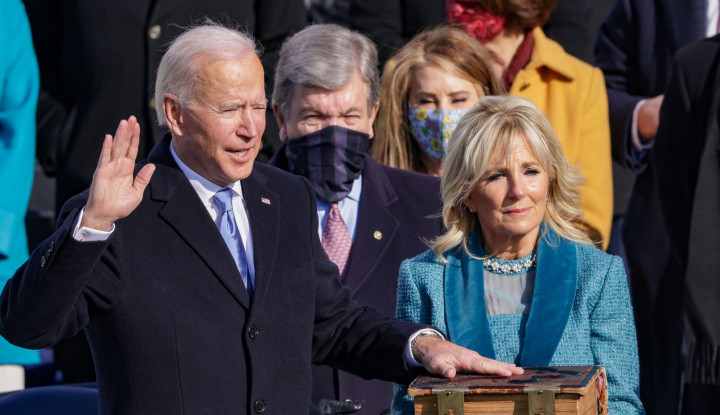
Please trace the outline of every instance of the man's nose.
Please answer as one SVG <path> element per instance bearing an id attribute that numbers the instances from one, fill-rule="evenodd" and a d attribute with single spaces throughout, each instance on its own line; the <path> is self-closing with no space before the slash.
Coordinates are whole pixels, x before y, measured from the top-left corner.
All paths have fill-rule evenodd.
<path id="1" fill-rule="evenodd" d="M 325 121 L 321 127 L 321 129 L 323 129 L 330 126 L 336 126 L 340 125 L 340 118 L 338 117 L 328 117 Z"/>
<path id="2" fill-rule="evenodd" d="M 243 110 L 240 115 L 238 123 L 236 127 L 236 135 L 244 137 L 252 138 L 258 136 L 259 126 L 259 117 L 264 117 L 266 114 L 255 114 L 253 110 Z"/>

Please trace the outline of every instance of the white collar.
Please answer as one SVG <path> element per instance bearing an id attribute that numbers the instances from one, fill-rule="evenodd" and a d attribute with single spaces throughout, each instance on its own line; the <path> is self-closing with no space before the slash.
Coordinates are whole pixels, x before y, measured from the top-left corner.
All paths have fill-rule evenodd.
<path id="1" fill-rule="evenodd" d="M 193 170 L 184 163 L 174 150 L 171 139 L 170 148 L 170 152 L 173 158 L 187 178 L 192 186 L 200 197 L 203 202 L 211 204 L 211 199 L 217 192 L 223 188 L 205 178 Z M 236 181 L 231 186 L 225 186 L 231 188 L 243 201 L 242 187 L 240 181 Z"/>

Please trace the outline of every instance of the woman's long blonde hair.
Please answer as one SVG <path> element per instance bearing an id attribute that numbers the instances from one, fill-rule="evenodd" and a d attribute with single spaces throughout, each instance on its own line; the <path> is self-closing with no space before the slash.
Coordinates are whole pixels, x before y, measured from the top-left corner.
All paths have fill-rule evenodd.
<path id="1" fill-rule="evenodd" d="M 464 202 L 496 156 L 504 154 L 509 145 L 515 140 L 522 139 L 542 165 L 548 176 L 549 182 L 546 208 L 543 221 L 562 238 L 581 243 L 592 244 L 587 234 L 573 226 L 573 222 L 581 222 L 583 213 L 580 207 L 580 193 L 578 187 L 582 182 L 577 168 L 570 165 L 562 150 L 561 144 L 555 135 L 550 124 L 534 104 L 523 98 L 505 96 L 481 97 L 477 106 L 469 111 L 461 120 L 450 138 L 448 152 L 443 163 L 443 174 L 441 181 L 442 217 L 447 231 L 432 243 L 432 248 L 437 256 L 444 260 L 443 253 L 460 245 L 470 255 L 467 244 L 470 235 L 478 225 L 476 213 L 471 212 Z"/>
<path id="2" fill-rule="evenodd" d="M 381 81 L 380 104 L 378 115 L 374 126 L 375 136 L 371 143 L 370 154 L 378 162 L 393 167 L 425 173 L 428 173 L 420 160 L 421 149 L 412 137 L 408 123 L 408 102 L 414 71 L 432 64 L 454 75 L 470 81 L 476 86 L 479 95 L 493 95 L 504 93 L 504 88 L 494 75 L 488 54 L 482 45 L 459 28 L 447 26 L 441 26 L 424 31 L 417 35 L 394 55 L 385 66 Z"/>

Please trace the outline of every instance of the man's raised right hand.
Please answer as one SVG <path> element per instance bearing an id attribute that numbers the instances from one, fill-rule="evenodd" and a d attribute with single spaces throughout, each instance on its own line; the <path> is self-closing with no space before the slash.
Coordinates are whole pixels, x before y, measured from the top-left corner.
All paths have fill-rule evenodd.
<path id="1" fill-rule="evenodd" d="M 98 164 L 93 176 L 86 207 L 83 216 L 81 226 L 102 231 L 108 231 L 116 220 L 126 217 L 140 204 L 144 191 L 150 180 L 155 169 L 154 164 L 146 164 L 134 178 L 133 174 L 139 145 L 140 127 L 135 116 L 131 116 L 126 120 L 121 120 L 114 137 L 107 135 L 104 140 Z"/>

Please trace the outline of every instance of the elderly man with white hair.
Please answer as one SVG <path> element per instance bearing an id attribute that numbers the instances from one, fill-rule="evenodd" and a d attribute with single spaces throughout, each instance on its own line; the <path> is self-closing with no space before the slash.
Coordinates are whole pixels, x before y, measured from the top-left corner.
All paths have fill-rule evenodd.
<path id="1" fill-rule="evenodd" d="M 0 333 L 14 344 L 34 348 L 46 347 L 84 328 L 89 340 L 97 368 L 100 414 L 305 413 L 310 403 L 312 360 L 354 371 L 361 376 L 405 380 L 412 376 L 414 359 L 423 363 L 429 371 L 452 377 L 459 368 L 509 375 L 523 370 L 490 360 L 433 336 L 418 336 L 414 343 L 409 339 L 428 327 L 389 319 L 351 301 L 350 294 L 339 281 L 337 267 L 328 260 L 318 239 L 314 191 L 306 180 L 254 162 L 264 129 L 266 104 L 262 69 L 253 40 L 240 32 L 208 24 L 188 30 L 171 44 L 159 67 L 156 86 L 158 117 L 172 131 L 157 144 L 146 160 L 135 165 L 140 133 L 136 117 L 121 121 L 114 137 L 106 135 L 90 189 L 66 202 L 59 219 L 57 231 L 41 245 L 9 281 L 0 298 Z"/>

